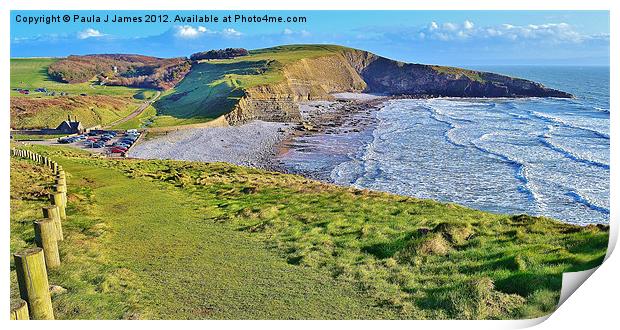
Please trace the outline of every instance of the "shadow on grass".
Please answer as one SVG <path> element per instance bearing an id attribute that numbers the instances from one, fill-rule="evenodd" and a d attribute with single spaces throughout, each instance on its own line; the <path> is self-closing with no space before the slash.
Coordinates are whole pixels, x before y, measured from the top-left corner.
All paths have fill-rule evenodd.
<path id="1" fill-rule="evenodd" d="M 202 63 L 194 65 L 190 73 L 175 88 L 175 92 L 164 96 L 153 104 L 157 111 L 158 115 L 164 115 L 179 119 L 200 118 L 214 119 L 231 111 L 238 102 L 239 98 L 244 97 L 243 82 L 233 78 L 229 75 L 252 76 L 260 76 L 268 70 L 269 61 L 242 61 L 231 63 Z"/>
<path id="2" fill-rule="evenodd" d="M 521 272 L 500 280 L 495 281 L 495 285 L 498 290 L 505 293 L 515 293 L 523 297 L 525 297 L 539 290 L 549 290 L 558 291 L 561 289 L 562 279 L 562 274 L 543 274 L 531 272 Z"/>

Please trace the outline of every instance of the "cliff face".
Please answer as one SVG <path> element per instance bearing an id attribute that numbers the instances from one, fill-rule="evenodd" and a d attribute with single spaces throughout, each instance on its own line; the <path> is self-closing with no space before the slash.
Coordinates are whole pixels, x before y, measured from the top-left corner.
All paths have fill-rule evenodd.
<path id="1" fill-rule="evenodd" d="M 246 89 L 238 104 L 226 116 L 227 121 L 233 124 L 239 124 L 254 119 L 273 121 L 294 121 L 300 118 L 297 102 L 305 100 L 329 100 L 334 98 L 329 94 L 336 92 L 365 92 L 420 97 L 553 97 L 571 98 L 572 94 L 548 88 L 536 82 L 490 73 L 449 67 L 404 63 L 381 57 L 365 51 L 344 48 L 340 51 L 313 58 L 305 58 L 285 65 L 280 69 L 284 78 L 278 83 L 258 86 Z"/>
<path id="2" fill-rule="evenodd" d="M 460 97 L 556 97 L 571 98 L 570 94 L 545 87 L 541 84 L 523 79 L 515 78 L 492 73 L 475 71 L 455 68 L 396 62 L 382 57 L 378 57 L 369 62 L 358 71 L 368 85 L 367 91 L 392 95 L 435 96 Z"/>
<path id="3" fill-rule="evenodd" d="M 330 93 L 346 91 L 363 91 L 367 86 L 363 79 L 341 54 L 302 59 L 283 67 L 282 72 L 284 78 L 280 83 L 258 86 L 247 89 L 237 105 L 226 117 L 227 121 L 232 124 L 238 124 L 254 119 L 258 119 L 270 121 L 295 121 L 300 119 L 298 102 L 312 100 L 328 100 L 333 99 Z"/>

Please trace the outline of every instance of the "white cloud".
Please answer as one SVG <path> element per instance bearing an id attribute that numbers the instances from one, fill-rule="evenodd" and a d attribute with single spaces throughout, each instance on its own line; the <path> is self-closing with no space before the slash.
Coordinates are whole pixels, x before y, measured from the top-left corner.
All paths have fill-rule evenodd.
<path id="1" fill-rule="evenodd" d="M 196 28 L 192 26 L 186 25 L 182 25 L 184 26 L 175 26 L 175 31 L 176 29 L 175 36 L 177 37 L 185 39 L 192 39 L 198 37 L 201 32 Z"/>
<path id="2" fill-rule="evenodd" d="M 183 25 L 181 26 L 175 26 L 173 29 L 175 37 L 183 39 L 193 39 L 207 35 L 219 35 L 225 37 L 234 37 L 241 36 L 242 33 L 232 28 L 227 28 L 220 31 L 214 31 L 202 26 L 195 27 L 190 25 Z"/>
<path id="3" fill-rule="evenodd" d="M 448 22 L 442 24 L 442 29 L 448 31 L 456 31 L 458 29 L 458 25 L 454 23 Z"/>
<path id="4" fill-rule="evenodd" d="M 106 35 L 97 30 L 92 28 L 88 28 L 86 29 L 77 33 L 77 38 L 80 39 L 85 39 L 93 37 L 101 37 Z"/>
<path id="5" fill-rule="evenodd" d="M 471 20 L 466 20 L 461 24 L 450 22 L 438 23 L 433 21 L 427 26 L 417 31 L 414 36 L 419 39 L 447 41 L 456 40 L 481 39 L 496 39 L 510 41 L 543 41 L 553 43 L 578 43 L 591 37 L 582 34 L 575 30 L 570 24 L 563 23 L 532 24 L 520 26 L 509 24 L 502 24 L 494 26 L 478 27 Z"/>
<path id="6" fill-rule="evenodd" d="M 311 36 L 311 33 L 309 31 L 305 30 L 296 31 L 288 28 L 286 28 L 282 31 L 282 35 L 289 37 L 306 37 Z"/>
<path id="7" fill-rule="evenodd" d="M 225 37 L 234 37 L 241 36 L 242 34 L 242 33 L 232 28 L 226 28 L 222 30 L 221 34 Z"/>

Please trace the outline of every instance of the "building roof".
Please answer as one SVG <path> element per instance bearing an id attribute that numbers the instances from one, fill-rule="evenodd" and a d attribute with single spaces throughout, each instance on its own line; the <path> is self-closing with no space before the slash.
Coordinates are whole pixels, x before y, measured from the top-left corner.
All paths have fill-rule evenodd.
<path id="1" fill-rule="evenodd" d="M 56 129 L 59 129 L 68 128 L 72 130 L 78 130 L 82 128 L 81 122 L 77 121 L 72 121 L 66 120 L 62 122 Z"/>

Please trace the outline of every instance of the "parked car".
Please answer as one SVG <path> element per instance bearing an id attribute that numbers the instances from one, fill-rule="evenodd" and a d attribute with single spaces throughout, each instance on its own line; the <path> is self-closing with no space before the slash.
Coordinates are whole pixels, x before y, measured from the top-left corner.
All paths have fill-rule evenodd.
<path id="1" fill-rule="evenodd" d="M 121 144 L 117 144 L 112 147 L 118 147 L 128 149 L 132 146 L 122 143 Z"/>
<path id="2" fill-rule="evenodd" d="M 124 153 L 128 150 L 123 148 L 118 147 L 114 147 L 110 149 L 110 152 L 113 153 Z"/>
<path id="3" fill-rule="evenodd" d="M 95 148 L 101 148 L 105 146 L 105 143 L 103 141 L 99 141 L 95 143 L 93 143 L 92 147 Z"/>

